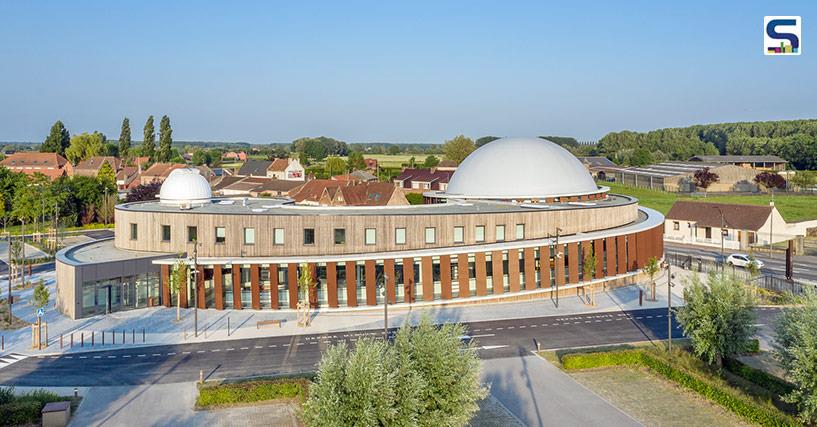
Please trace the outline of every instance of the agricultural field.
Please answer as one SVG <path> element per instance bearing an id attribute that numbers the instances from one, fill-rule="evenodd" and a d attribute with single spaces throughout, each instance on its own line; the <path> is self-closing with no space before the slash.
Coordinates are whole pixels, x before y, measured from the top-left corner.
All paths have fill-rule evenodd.
<path id="1" fill-rule="evenodd" d="M 733 194 L 722 195 L 716 194 L 710 194 L 705 197 L 701 196 L 692 196 L 628 186 L 617 183 L 604 182 L 599 185 L 609 186 L 611 192 L 635 197 L 639 199 L 641 205 L 657 210 L 663 214 L 667 213 L 676 200 L 685 200 L 708 201 L 733 204 L 768 205 L 771 199 L 768 194 L 737 195 Z M 817 219 L 817 195 L 805 195 L 777 193 L 774 197 L 776 207 L 787 222 L 796 222 Z"/>
<path id="2" fill-rule="evenodd" d="M 411 157 L 415 157 L 415 162 L 419 164 L 423 163 L 428 154 L 399 154 L 395 155 L 385 154 L 368 154 L 364 153 L 364 158 L 372 158 L 377 159 L 381 168 L 400 168 L 404 163 L 408 163 Z M 438 159 L 443 160 L 443 155 L 441 154 L 434 154 Z M 343 156 L 344 161 L 348 159 Z"/>

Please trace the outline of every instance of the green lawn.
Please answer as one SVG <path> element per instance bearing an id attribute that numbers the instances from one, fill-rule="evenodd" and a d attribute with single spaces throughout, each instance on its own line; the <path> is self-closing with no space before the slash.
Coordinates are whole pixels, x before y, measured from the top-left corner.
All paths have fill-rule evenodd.
<path id="1" fill-rule="evenodd" d="M 706 197 L 698 196 L 691 196 L 636 187 L 627 186 L 617 183 L 604 182 L 600 184 L 610 187 L 612 193 L 628 195 L 638 198 L 641 205 L 657 210 L 665 215 L 676 200 L 686 200 L 707 201 L 734 204 L 768 205 L 771 197 L 767 194 L 745 195 L 723 195 L 711 194 Z M 776 207 L 787 222 L 796 222 L 817 219 L 817 195 L 806 195 L 776 194 L 774 199 Z"/>
<path id="2" fill-rule="evenodd" d="M 417 164 L 421 165 L 429 154 L 400 154 L 396 155 L 382 154 L 368 154 L 364 153 L 364 158 L 372 158 L 377 159 L 381 168 L 400 168 L 404 163 L 408 163 L 411 157 L 414 157 Z M 438 159 L 443 160 L 443 155 L 441 154 L 434 154 Z M 343 156 L 344 161 L 348 159 Z"/>

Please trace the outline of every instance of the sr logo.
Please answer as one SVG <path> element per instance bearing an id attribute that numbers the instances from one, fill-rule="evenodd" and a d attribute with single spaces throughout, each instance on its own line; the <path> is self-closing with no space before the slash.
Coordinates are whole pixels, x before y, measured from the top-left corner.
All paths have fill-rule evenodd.
<path id="1" fill-rule="evenodd" d="M 801 16 L 764 16 L 764 55 L 800 55 L 802 51 L 801 44 Z"/>

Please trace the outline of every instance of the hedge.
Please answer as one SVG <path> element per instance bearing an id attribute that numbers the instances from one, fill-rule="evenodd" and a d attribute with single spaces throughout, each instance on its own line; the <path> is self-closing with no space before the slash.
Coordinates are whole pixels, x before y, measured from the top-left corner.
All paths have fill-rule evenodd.
<path id="1" fill-rule="evenodd" d="M 745 396 L 736 395 L 736 392 L 724 385 L 712 380 L 701 377 L 681 368 L 676 367 L 664 360 L 643 350 L 624 350 L 607 352 L 571 354 L 566 355 L 561 358 L 561 362 L 565 370 L 585 369 L 609 366 L 645 367 L 657 374 L 686 388 L 691 390 L 729 410 L 739 416 L 750 422 L 766 426 L 780 426 L 799 425 L 795 420 L 773 408 L 768 407 Z"/>
<path id="2" fill-rule="evenodd" d="M 13 392 L 14 387 L 0 387 L 0 425 L 18 425 L 39 424 L 41 419 L 41 410 L 47 403 L 65 400 L 56 394 L 45 390 L 39 389 L 30 392 L 16 397 Z"/>
<path id="3" fill-rule="evenodd" d="M 196 404 L 198 408 L 216 407 L 279 399 L 304 399 L 308 388 L 309 381 L 305 379 L 276 379 L 272 380 L 260 380 L 236 383 L 213 385 L 207 385 L 200 387 Z"/>
<path id="4" fill-rule="evenodd" d="M 761 370 L 753 368 L 735 359 L 728 358 L 724 360 L 724 368 L 730 372 L 755 384 L 777 396 L 783 396 L 793 391 L 794 386 L 782 379 Z"/>

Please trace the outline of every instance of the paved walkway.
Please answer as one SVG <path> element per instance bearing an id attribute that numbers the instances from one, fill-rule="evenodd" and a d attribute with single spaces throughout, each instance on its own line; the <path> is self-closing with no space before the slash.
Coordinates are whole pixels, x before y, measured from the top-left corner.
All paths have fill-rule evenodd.
<path id="1" fill-rule="evenodd" d="M 605 400 L 581 385 L 547 361 L 535 355 L 527 354 L 518 357 L 488 360 L 482 362 L 482 380 L 490 385 L 492 395 L 523 422 L 528 426 L 602 426 L 606 427 L 629 426 L 637 426 L 641 424 Z"/>
<path id="2" fill-rule="evenodd" d="M 0 331 L 5 336 L 6 350 L 0 353 L 43 354 L 85 351 L 89 350 L 91 332 L 95 334 L 93 349 L 122 347 L 122 330 L 127 346 L 142 345 L 142 330 L 144 330 L 144 345 L 173 344 L 287 335 L 307 334 L 383 328 L 383 308 L 364 308 L 340 311 L 314 311 L 311 327 L 297 327 L 294 310 L 198 310 L 199 337 L 194 337 L 194 309 L 181 309 L 181 320 L 176 322 L 176 308 L 150 308 L 119 312 L 73 321 L 55 310 L 52 302 L 43 318 L 48 322 L 49 347 L 41 351 L 30 349 L 30 331 L 28 327 L 13 331 Z M 589 306 L 577 297 L 561 297 L 558 309 L 550 298 L 478 305 L 389 307 L 389 327 L 397 327 L 408 321 L 417 322 L 422 315 L 429 314 L 435 322 L 467 322 L 613 311 L 629 309 L 667 307 L 666 286 L 659 284 L 657 301 L 644 301 L 643 306 L 639 306 L 639 287 L 633 286 L 598 293 L 596 306 Z M 32 293 L 31 289 L 19 292 L 14 308 L 16 315 L 29 322 L 36 321 L 35 309 L 29 303 Z M 681 304 L 684 278 L 691 273 L 679 270 L 674 281 L 680 285 L 673 288 L 673 305 Z M 55 292 L 55 271 L 33 275 L 32 280 L 44 279 L 54 298 Z M 282 327 L 270 326 L 257 328 L 258 320 L 283 320 Z M 101 331 L 105 331 L 105 346 L 101 347 Z M 69 349 L 70 335 L 73 331 L 74 347 Z M 79 346 L 83 332 L 85 336 L 85 347 Z M 60 335 L 63 335 L 63 349 L 60 348 Z M 667 283 L 660 276 L 657 283 Z"/>

